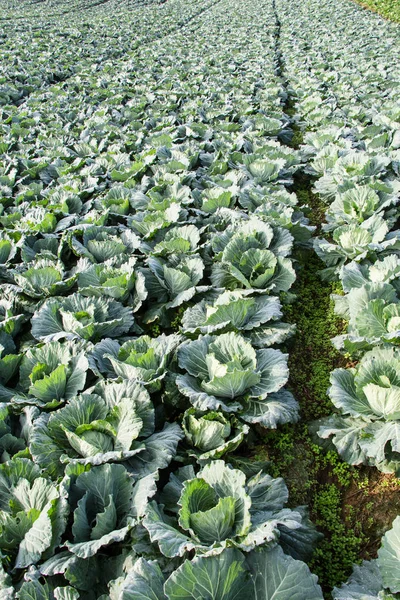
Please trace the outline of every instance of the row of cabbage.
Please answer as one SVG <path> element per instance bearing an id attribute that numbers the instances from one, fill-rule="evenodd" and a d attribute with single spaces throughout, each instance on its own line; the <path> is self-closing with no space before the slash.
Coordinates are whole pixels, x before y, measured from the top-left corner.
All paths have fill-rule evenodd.
<path id="1" fill-rule="evenodd" d="M 141 10 L 142 4 L 129 1 L 122 2 L 110 1 L 98 3 L 95 14 L 87 3 L 86 11 L 79 6 L 63 5 L 63 12 L 52 13 L 48 2 L 45 11 L 41 5 L 32 5 L 37 8 L 30 18 L 12 19 L 3 32 L 2 39 L 3 76 L 5 85 L 2 90 L 2 105 L 10 100 L 18 105 L 32 93 L 56 82 L 65 82 L 76 73 L 84 77 L 94 69 L 98 73 L 108 69 L 118 69 L 116 61 L 134 57 L 136 50 L 183 27 L 212 6 L 211 0 L 200 4 L 175 1 L 167 4 L 156 2 L 146 2 L 147 11 Z M 13 3 L 9 9 L 11 15 L 15 15 L 18 8 Z M 128 20 L 125 16 L 128 10 L 130 14 Z M 73 39 L 74 47 L 70 44 Z"/>
<path id="2" fill-rule="evenodd" d="M 288 491 L 282 479 L 272 479 L 261 465 L 234 451 L 255 433 L 255 425 L 269 428 L 298 419 L 298 403 L 285 387 L 288 377 L 287 356 L 281 349 L 294 327 L 283 322 L 279 294 L 287 293 L 296 278 L 291 256 L 294 241 L 306 245 L 313 231 L 288 189 L 300 164 L 300 154 L 279 142 L 287 136 L 287 119 L 281 109 L 285 92 L 275 72 L 276 22 L 271 2 L 255 6 L 253 2 L 221 2 L 198 16 L 194 27 L 170 33 L 123 61 L 110 61 L 100 77 L 94 72 L 72 77 L 68 84 L 37 89 L 22 103 L 3 106 L 3 166 L 0 256 L 1 302 L 0 542 L 3 568 L 0 579 L 3 599 L 194 599 L 273 598 L 322 599 L 322 592 L 304 562 L 319 537 L 303 508 L 287 509 Z M 107 38 L 101 51 L 107 54 Z"/>
<path id="3" fill-rule="evenodd" d="M 261 52 L 264 42 L 270 45 L 271 28 L 264 33 L 263 42 L 255 40 L 249 62 L 254 71 L 247 70 L 243 54 L 230 61 L 218 44 L 203 45 L 211 57 L 199 63 L 198 56 L 201 44 L 195 40 L 195 48 L 189 53 L 183 44 L 185 35 L 195 37 L 197 21 L 179 34 L 167 36 L 152 45 L 144 45 L 133 56 L 119 62 L 110 57 L 108 62 L 103 55 L 109 51 L 98 51 L 99 70 L 91 64 L 66 82 L 40 88 L 19 106 L 8 104 L 2 108 L 2 153 L 1 174 L 2 194 L 6 197 L 16 196 L 19 211 L 35 221 L 37 217 L 29 213 L 32 202 L 41 201 L 42 208 L 47 208 L 42 192 L 46 187 L 52 193 L 76 192 L 86 198 L 92 194 L 105 191 L 117 182 L 123 182 L 146 166 L 144 162 L 152 160 L 158 148 L 171 145 L 175 141 L 190 140 L 209 136 L 208 125 L 222 121 L 221 126 L 228 141 L 232 138 L 232 146 L 244 143 L 241 123 L 259 133 L 276 134 L 283 129 L 278 86 L 273 73 L 273 59 L 265 66 L 256 49 Z M 253 103 L 262 103 L 264 112 L 246 117 L 252 110 Z M 213 78 L 215 89 L 204 87 L 204 79 Z M 213 13 L 206 4 L 204 16 L 211 20 Z M 233 76 L 237 69 L 242 71 L 240 84 Z M 185 128 L 185 121 L 195 121 L 195 129 Z M 263 85 L 263 77 L 276 84 Z M 218 53 L 218 64 L 213 56 Z"/>
<path id="4" fill-rule="evenodd" d="M 331 1 L 303 3 L 295 0 L 289 4 L 278 1 L 281 24 L 281 43 L 285 59 L 286 74 L 295 97 L 298 124 L 305 132 L 302 152 L 307 164 L 305 171 L 313 181 L 313 191 L 327 204 L 326 221 L 322 228 L 322 235 L 314 241 L 315 250 L 326 266 L 321 275 L 330 280 L 340 278 L 344 295 L 333 295 L 336 313 L 348 322 L 347 333 L 333 338 L 333 344 L 353 361 L 354 368 L 336 369 L 331 375 L 331 386 L 328 392 L 337 413 L 315 425 L 319 437 L 335 447 L 344 460 L 353 465 L 370 464 L 384 472 L 400 474 L 400 352 L 397 346 L 400 338 L 400 231 L 399 227 L 400 173 L 400 104 L 398 98 L 400 74 L 396 58 L 400 42 L 399 30 L 390 24 L 385 24 L 376 16 L 360 10 L 348 2 L 333 5 Z M 356 569 L 348 584 L 334 591 L 334 598 L 386 598 L 400 592 L 399 566 L 400 562 L 399 521 L 397 517 L 393 531 L 388 534 L 395 544 L 389 569 L 377 561 L 366 562 Z M 361 37 L 367 42 L 360 47 Z"/>
<path id="5" fill-rule="evenodd" d="M 36 97 L 48 89 L 50 94 L 58 91 L 51 86 L 58 83 L 79 84 L 81 80 L 95 72 L 100 79 L 104 70 L 118 73 L 120 64 L 134 58 L 141 48 L 180 29 L 214 5 L 210 0 L 199 3 L 175 0 L 165 4 L 147 2 L 145 11 L 142 4 L 128 1 L 120 2 L 110 0 L 97 5 L 94 13 L 88 2 L 85 10 L 81 3 L 64 5 L 57 3 L 52 7 L 46 1 L 46 10 L 41 3 L 31 5 L 31 14 L 27 13 L 27 7 L 18 2 L 12 2 L 6 7 L 2 2 L 2 14 L 6 24 L 0 35 L 0 105 L 14 104 L 21 105 L 32 93 Z M 17 14 L 21 15 L 20 19 L 12 18 Z"/>

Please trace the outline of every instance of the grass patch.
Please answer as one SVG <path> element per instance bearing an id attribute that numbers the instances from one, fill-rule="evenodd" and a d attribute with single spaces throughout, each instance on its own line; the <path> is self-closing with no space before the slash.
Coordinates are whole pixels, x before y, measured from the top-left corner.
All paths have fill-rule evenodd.
<path id="1" fill-rule="evenodd" d="M 364 521 L 362 507 L 346 501 L 346 495 L 350 489 L 357 489 L 359 479 L 357 470 L 343 462 L 335 451 L 326 452 L 318 445 L 314 443 L 309 433 L 307 424 L 290 425 L 266 433 L 254 458 L 258 460 L 271 460 L 270 472 L 273 477 L 283 477 L 289 489 L 289 503 L 292 508 L 301 505 L 308 505 L 311 519 L 324 536 L 317 546 L 309 565 L 311 569 L 318 577 L 326 598 L 331 599 L 330 591 L 335 586 L 345 581 L 351 572 L 354 563 L 359 562 L 363 549 L 366 545 L 368 539 L 363 530 Z"/>
<path id="2" fill-rule="evenodd" d="M 346 362 L 343 356 L 338 353 L 331 343 L 331 338 L 343 331 L 346 323 L 335 315 L 330 294 L 339 291 L 337 284 L 322 282 L 319 276 L 318 272 L 323 266 L 314 253 L 305 252 L 297 258 L 305 261 L 301 266 L 295 291 L 299 299 L 294 303 L 285 307 L 285 319 L 296 324 L 297 332 L 289 356 L 289 366 L 290 376 L 289 385 L 293 390 L 300 404 L 303 418 L 308 421 L 328 415 L 332 412 L 333 406 L 327 394 L 330 383 L 330 372 L 339 366 L 345 366 Z"/>
<path id="3" fill-rule="evenodd" d="M 354 0 L 359 4 L 365 8 L 373 11 L 379 14 L 386 19 L 391 20 L 396 22 L 400 22 L 400 4 L 399 0 Z"/>

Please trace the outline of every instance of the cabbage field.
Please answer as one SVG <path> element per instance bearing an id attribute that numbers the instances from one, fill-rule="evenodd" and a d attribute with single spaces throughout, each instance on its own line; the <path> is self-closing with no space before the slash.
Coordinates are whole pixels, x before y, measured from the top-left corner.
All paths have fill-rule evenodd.
<path id="1" fill-rule="evenodd" d="M 0 600 L 396 600 L 400 595 L 400 27 L 346 0 L 0 0 Z"/>

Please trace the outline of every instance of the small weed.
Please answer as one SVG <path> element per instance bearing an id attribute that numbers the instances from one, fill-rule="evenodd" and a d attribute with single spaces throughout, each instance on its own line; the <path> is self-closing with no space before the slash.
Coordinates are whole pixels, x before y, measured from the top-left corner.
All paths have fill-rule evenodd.
<path id="1" fill-rule="evenodd" d="M 174 332 L 178 332 L 180 329 L 181 325 L 182 317 L 187 307 L 188 306 L 184 305 L 175 310 L 175 316 L 173 320 L 171 320 L 171 328 Z"/>
<path id="2" fill-rule="evenodd" d="M 294 304 L 284 306 L 285 318 L 289 321 L 297 324 L 297 333 L 290 351 L 289 365 L 290 373 L 290 385 L 301 405 L 302 413 L 306 420 L 316 419 L 331 413 L 333 408 L 327 393 L 330 383 L 330 372 L 338 366 L 344 366 L 346 360 L 335 350 L 330 339 L 343 331 L 344 321 L 336 316 L 330 295 L 337 291 L 337 285 L 321 281 L 318 272 L 322 266 L 315 254 L 305 256 L 297 255 L 300 265 L 297 283 L 293 291 L 297 294 L 298 299 Z"/>
<path id="3" fill-rule="evenodd" d="M 156 323 L 152 323 L 148 328 L 148 333 L 149 333 L 151 337 L 157 337 L 161 334 L 161 330 L 160 325 Z"/>

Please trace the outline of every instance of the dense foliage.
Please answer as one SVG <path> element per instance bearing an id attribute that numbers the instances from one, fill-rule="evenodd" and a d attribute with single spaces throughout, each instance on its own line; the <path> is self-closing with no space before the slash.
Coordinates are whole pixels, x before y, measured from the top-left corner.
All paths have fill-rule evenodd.
<path id="1" fill-rule="evenodd" d="M 337 313 L 349 321 L 348 331 L 332 342 L 359 362 L 351 369 L 334 370 L 329 394 L 338 412 L 313 426 L 349 463 L 373 465 L 384 471 L 400 473 L 400 410 L 398 372 L 400 239 L 399 220 L 400 116 L 395 59 L 400 37 L 389 24 L 382 35 L 375 34 L 376 21 L 343 0 L 336 6 L 333 21 L 331 0 L 191 1 L 111 0 L 92 4 L 86 1 L 33 3 L 2 0 L 0 131 L 0 594 L 3 599 L 96 600 L 182 599 L 211 600 L 322 600 L 322 591 L 306 564 L 321 536 L 310 520 L 306 506 L 291 507 L 285 482 L 269 474 L 270 465 L 251 460 L 251 445 L 261 432 L 299 421 L 299 403 L 288 388 L 288 343 L 296 328 L 283 320 L 283 304 L 292 302 L 296 271 L 294 248 L 314 248 L 326 265 L 322 276 L 342 281 L 344 295 L 335 297 Z M 377 563 L 361 568 L 377 576 L 371 588 L 376 597 L 397 597 L 400 587 L 387 570 L 399 564 L 397 521 L 384 540 Z M 296 177 L 310 177 L 327 208 L 322 234 L 312 241 L 314 230 L 294 190 Z M 291 142 L 296 129 L 304 132 L 304 144 L 296 150 Z M 360 52 L 360 33 L 371 41 Z M 357 573 L 347 587 L 358 585 Z"/>

